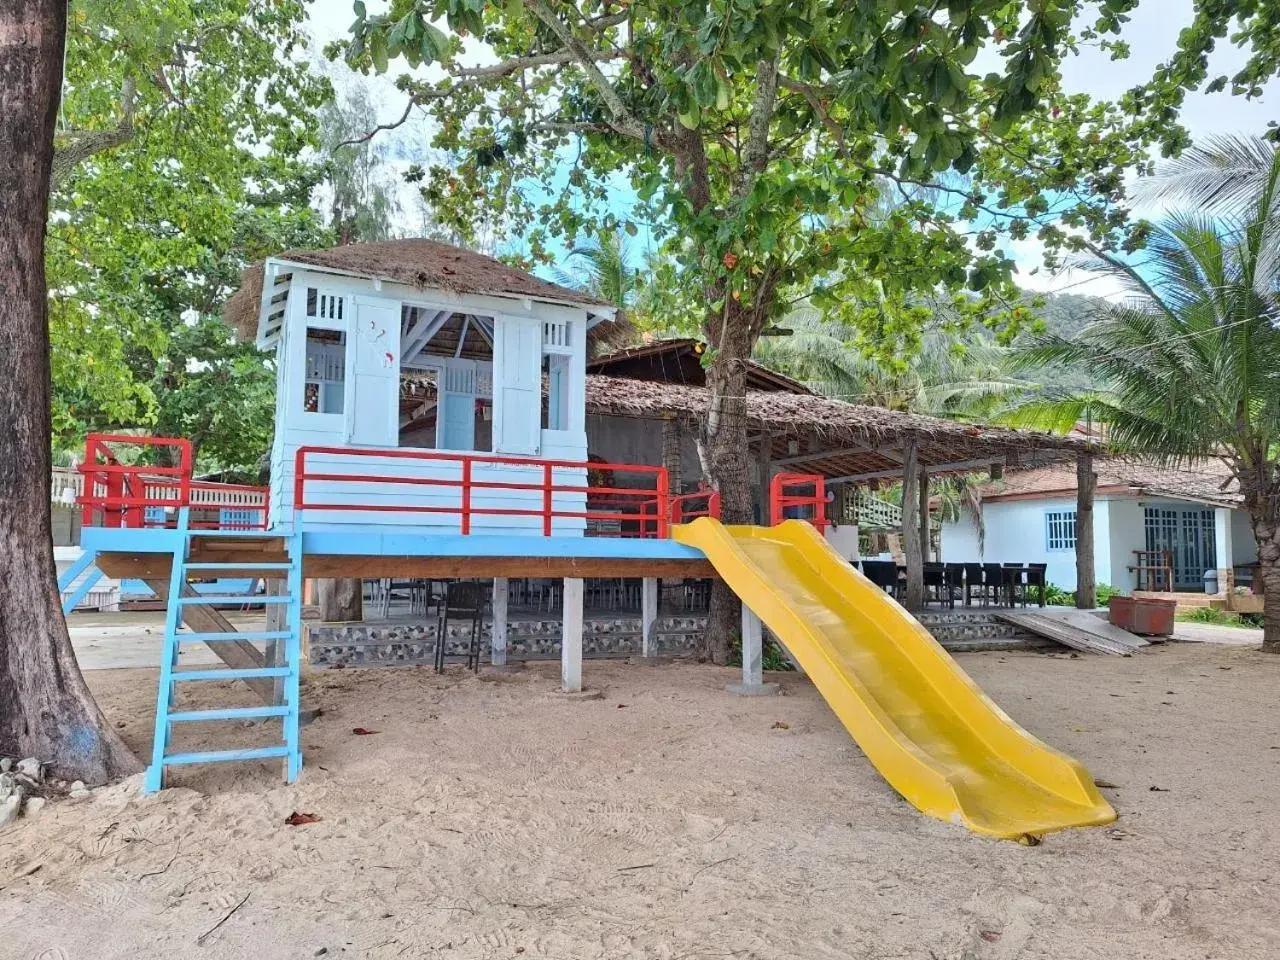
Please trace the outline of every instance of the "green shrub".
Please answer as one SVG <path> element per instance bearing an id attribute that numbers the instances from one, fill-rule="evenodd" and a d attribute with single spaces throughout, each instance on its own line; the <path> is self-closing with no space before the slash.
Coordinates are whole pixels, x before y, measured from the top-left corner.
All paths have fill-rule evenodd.
<path id="1" fill-rule="evenodd" d="M 1076 606 L 1076 594 L 1065 590 L 1053 584 L 1046 584 L 1046 604 L 1056 606 Z M 1096 586 L 1096 601 L 1098 606 L 1106 606 L 1107 602 L 1111 597 L 1124 594 L 1124 592 L 1110 584 L 1102 583 Z"/>
<path id="2" fill-rule="evenodd" d="M 767 638 L 763 641 L 762 652 L 762 669 L 768 671 L 794 671 L 794 667 L 781 647 L 773 641 Z M 740 667 L 742 663 L 742 644 L 740 635 L 735 635 L 731 645 L 730 652 L 727 665 Z"/>
<path id="3" fill-rule="evenodd" d="M 1207 606 L 1195 608 L 1177 615 L 1177 619 L 1186 622 L 1200 623 L 1224 626 L 1239 626 L 1241 618 L 1238 614 Z"/>

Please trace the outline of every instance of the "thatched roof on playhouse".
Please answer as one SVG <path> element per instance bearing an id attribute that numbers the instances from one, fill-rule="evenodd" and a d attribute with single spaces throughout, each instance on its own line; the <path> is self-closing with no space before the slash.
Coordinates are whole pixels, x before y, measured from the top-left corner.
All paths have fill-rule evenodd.
<path id="1" fill-rule="evenodd" d="M 379 242 L 350 244 L 319 250 L 287 250 L 270 259 L 343 274 L 405 284 L 420 289 L 437 289 L 453 293 L 521 297 L 600 308 L 599 313 L 612 313 L 616 308 L 589 293 L 545 281 L 480 253 L 422 238 L 412 238 Z M 264 281 L 264 260 L 243 271 L 241 287 L 225 303 L 222 317 L 244 340 L 252 340 L 256 335 Z"/>

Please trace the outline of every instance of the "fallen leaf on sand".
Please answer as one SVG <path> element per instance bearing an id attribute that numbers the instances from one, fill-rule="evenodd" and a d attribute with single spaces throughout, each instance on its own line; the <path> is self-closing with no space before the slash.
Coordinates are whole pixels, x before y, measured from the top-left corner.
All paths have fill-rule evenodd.
<path id="1" fill-rule="evenodd" d="M 981 939 L 987 942 L 995 942 L 1000 940 L 1001 934 L 996 931 L 985 930 L 980 932 Z"/>
<path id="2" fill-rule="evenodd" d="M 299 812 L 295 811 L 284 820 L 286 824 L 292 826 L 298 826 L 318 822 L 322 819 L 318 816 L 310 813 Z"/>
<path id="3" fill-rule="evenodd" d="M 777 721 L 772 725 L 772 729 L 785 730 L 789 729 L 789 724 L 783 721 Z"/>
<path id="4" fill-rule="evenodd" d="M 353 735 L 361 736 L 374 735 L 379 733 L 380 731 L 368 729 L 361 727 L 355 727 L 352 731 Z"/>

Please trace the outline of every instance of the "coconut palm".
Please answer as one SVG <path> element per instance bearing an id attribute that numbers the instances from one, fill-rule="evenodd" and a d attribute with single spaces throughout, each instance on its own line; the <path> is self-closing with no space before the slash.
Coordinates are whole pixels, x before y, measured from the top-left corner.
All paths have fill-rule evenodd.
<path id="1" fill-rule="evenodd" d="M 856 338 L 837 324 L 823 319 L 816 309 L 801 306 L 780 325 L 793 330 L 789 336 L 761 339 L 754 358 L 764 365 L 799 379 L 817 393 L 868 405 L 959 419 L 978 419 L 992 415 L 1004 400 L 1032 386 L 1011 376 L 1006 369 L 1007 351 L 974 332 L 963 336 L 940 330 L 925 334 L 921 347 L 901 369 L 892 368 L 870 357 L 857 346 Z"/>
<path id="2" fill-rule="evenodd" d="M 1240 182 L 1215 193 L 1209 173 L 1193 175 L 1190 160 L 1177 167 L 1165 188 L 1165 199 L 1179 196 L 1178 183 L 1198 211 L 1177 214 L 1155 229 L 1144 257 L 1136 266 L 1103 252 L 1091 266 L 1120 282 L 1129 298 L 1106 307 L 1099 319 L 1071 339 L 1043 336 L 1020 352 L 1019 362 L 1028 365 L 1059 363 L 1093 370 L 1104 378 L 1105 387 L 1093 393 L 1049 395 L 1028 403 L 1014 417 L 1019 423 L 1061 427 L 1087 417 L 1106 423 L 1113 446 L 1175 465 L 1198 457 L 1219 457 L 1233 468 L 1252 524 L 1265 591 L 1264 651 L 1280 652 L 1280 329 L 1280 232 L 1274 212 L 1280 199 L 1280 155 L 1272 148 L 1257 147 L 1255 160 L 1269 153 L 1266 175 L 1226 173 L 1230 157 L 1204 150 L 1197 154 L 1207 169 Z M 1238 160 L 1249 152 L 1238 148 L 1230 154 Z"/>
<path id="3" fill-rule="evenodd" d="M 574 247 L 567 256 L 566 263 L 574 265 L 572 270 L 555 269 L 556 281 L 563 285 L 582 289 L 616 306 L 627 307 L 633 303 L 641 286 L 639 272 L 632 263 L 633 257 L 627 234 L 620 230 L 611 232 L 602 232 L 594 239 L 585 244 Z"/>

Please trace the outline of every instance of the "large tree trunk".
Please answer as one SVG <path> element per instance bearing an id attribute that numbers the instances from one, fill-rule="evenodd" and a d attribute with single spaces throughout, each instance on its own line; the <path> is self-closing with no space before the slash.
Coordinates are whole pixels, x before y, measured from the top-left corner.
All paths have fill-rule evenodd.
<path id="1" fill-rule="evenodd" d="M 709 340 L 716 352 L 707 374 L 711 402 L 704 428 L 705 467 L 712 485 L 721 493 L 721 521 L 732 524 L 750 524 L 753 519 L 745 394 L 747 361 L 750 357 L 755 337 L 753 315 L 729 299 L 727 308 L 708 323 Z M 721 580 L 713 585 L 707 630 L 704 636 L 702 653 L 719 665 L 727 662 L 732 638 L 740 627 L 741 606 L 738 598 Z"/>
<path id="2" fill-rule="evenodd" d="M 0 754 L 38 757 L 63 776 L 98 784 L 142 769 L 97 708 L 76 663 L 57 591 L 50 522 L 51 445 L 49 347 L 44 266 L 44 240 L 54 124 L 59 99 L 66 14 L 66 0 L 0 0 L 0 205 L 0 354 L 5 360 L 6 375 L 0 387 Z"/>
<path id="3" fill-rule="evenodd" d="M 316 580 L 317 598 L 321 620 L 328 622 L 351 622 L 363 620 L 363 580 L 344 578 L 342 579 L 320 579 Z"/>
<path id="4" fill-rule="evenodd" d="M 1245 508 L 1249 514 L 1257 551 L 1258 575 L 1262 581 L 1264 598 L 1262 651 L 1280 654 L 1280 465 L 1269 461 L 1265 449 L 1252 452 L 1252 466 L 1242 458 L 1236 458 L 1235 467 Z M 1230 564 L 1230 558 L 1219 558 L 1220 565 Z"/>
<path id="5" fill-rule="evenodd" d="M 1233 464 L 1240 486 L 1244 507 L 1249 515 L 1258 557 L 1258 576 L 1262 582 L 1264 597 L 1263 652 L 1280 654 L 1280 464 L 1270 461 L 1266 449 L 1239 452 Z M 1229 565 L 1231 558 L 1219 558 L 1219 565 Z"/>

